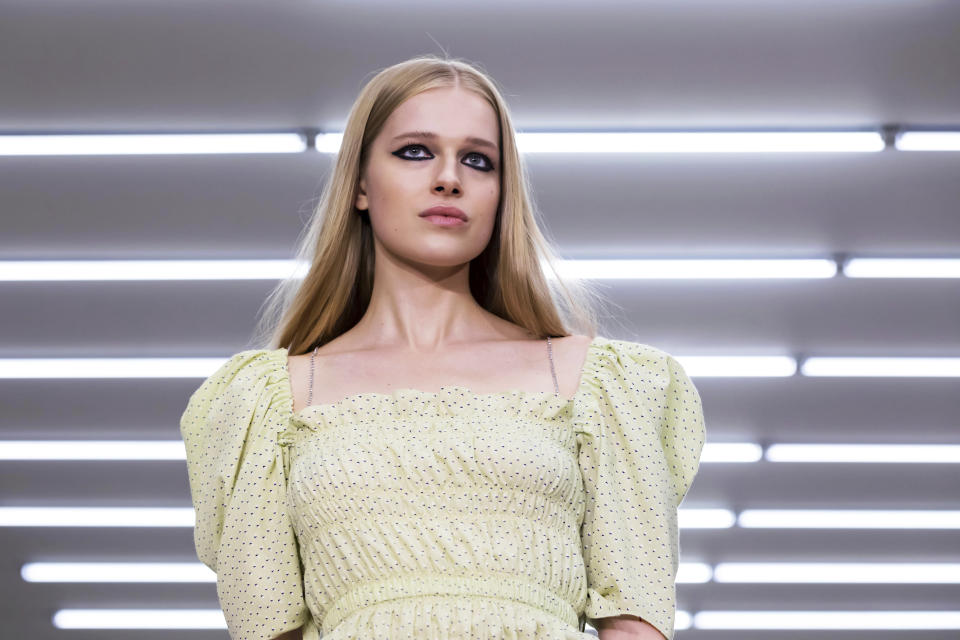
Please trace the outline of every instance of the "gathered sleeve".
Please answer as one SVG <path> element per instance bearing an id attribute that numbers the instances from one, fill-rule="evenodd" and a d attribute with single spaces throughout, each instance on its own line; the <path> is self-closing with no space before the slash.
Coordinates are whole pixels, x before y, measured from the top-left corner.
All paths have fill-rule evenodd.
<path id="1" fill-rule="evenodd" d="M 705 438 L 705 426 L 700 395 L 680 363 L 666 352 L 646 344 L 617 340 L 604 340 L 596 348 L 583 375 L 591 390 L 577 417 L 578 455 L 586 499 L 581 538 L 587 578 L 587 600 L 583 615 L 591 620 L 622 615 L 635 615 L 657 628 L 669 640 L 673 639 L 676 608 L 675 581 L 679 564 L 679 532 L 676 511 L 695 478 Z"/>
<path id="2" fill-rule="evenodd" d="M 284 456 L 277 435 L 286 428 L 292 410 L 284 350 L 246 350 L 231 357 L 191 395 L 179 426 L 185 446 L 189 484 L 195 515 L 194 540 L 198 559 L 217 574 L 217 594 L 232 640 L 267 640 L 304 625 L 310 619 L 303 592 L 302 567 L 297 539 L 287 511 Z"/>

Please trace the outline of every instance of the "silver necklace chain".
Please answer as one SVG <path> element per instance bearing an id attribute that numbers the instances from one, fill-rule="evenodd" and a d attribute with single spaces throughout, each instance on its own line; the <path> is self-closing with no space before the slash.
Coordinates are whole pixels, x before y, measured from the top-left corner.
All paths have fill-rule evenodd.
<path id="1" fill-rule="evenodd" d="M 559 394 L 559 387 L 556 374 L 552 350 L 552 344 L 550 336 L 546 338 L 549 360 L 555 389 L 555 393 Z M 314 365 L 315 357 L 319 348 L 318 344 L 311 354 L 310 375 L 309 389 L 307 407 L 312 405 L 313 386 L 314 380 Z"/>

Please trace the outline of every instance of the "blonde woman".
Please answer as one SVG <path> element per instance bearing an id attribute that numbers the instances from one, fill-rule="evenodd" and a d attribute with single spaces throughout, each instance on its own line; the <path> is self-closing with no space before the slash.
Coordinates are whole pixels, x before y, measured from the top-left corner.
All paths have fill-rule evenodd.
<path id="1" fill-rule="evenodd" d="M 231 637 L 237 640 L 288 638 L 343 640 L 442 638 L 573 640 L 593 637 L 583 630 L 588 619 L 602 638 L 672 639 L 679 551 L 677 509 L 698 470 L 705 432 L 700 395 L 676 359 L 656 346 L 597 336 L 591 293 L 581 282 L 564 282 L 553 267 L 557 254 L 539 229 L 511 120 L 500 91 L 484 71 L 463 61 L 424 56 L 383 69 L 366 84 L 351 110 L 335 166 L 296 255 L 310 266 L 304 278 L 280 283 L 260 324 L 261 344 L 233 355 L 192 394 L 181 421 L 196 520 L 195 541 L 198 558 L 217 573 L 217 591 Z"/>

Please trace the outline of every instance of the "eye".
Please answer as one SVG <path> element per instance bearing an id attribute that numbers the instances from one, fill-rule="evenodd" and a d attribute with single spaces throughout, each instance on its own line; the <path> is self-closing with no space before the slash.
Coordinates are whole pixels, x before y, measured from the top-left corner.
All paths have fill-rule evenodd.
<path id="1" fill-rule="evenodd" d="M 482 159 L 485 163 L 483 167 L 476 167 L 485 171 L 492 171 L 494 167 L 493 167 L 492 163 L 489 158 L 485 155 L 478 152 L 472 152 L 467 156 L 476 156 Z"/>
<path id="2" fill-rule="evenodd" d="M 412 160 L 426 160 L 430 157 L 408 155 L 408 150 L 421 150 L 429 152 L 425 146 L 421 144 L 411 144 L 403 147 L 393 154 L 400 158 Z M 478 152 L 470 152 L 466 157 L 476 156 L 482 159 L 483 163 L 479 165 L 473 164 L 468 165 L 478 170 L 486 172 L 494 170 L 492 162 L 486 155 Z"/>
<path id="3" fill-rule="evenodd" d="M 414 158 L 406 154 L 406 150 L 415 149 L 427 150 L 423 145 L 416 144 L 418 145 L 408 145 L 404 147 L 395 153 L 395 155 L 399 155 L 401 157 L 409 159 L 427 159 L 422 157 L 418 157 Z"/>

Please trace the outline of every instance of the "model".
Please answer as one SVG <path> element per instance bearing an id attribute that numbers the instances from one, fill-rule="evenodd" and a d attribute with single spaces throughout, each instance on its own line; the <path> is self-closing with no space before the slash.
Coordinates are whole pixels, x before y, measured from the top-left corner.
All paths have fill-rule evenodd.
<path id="1" fill-rule="evenodd" d="M 350 113 L 335 165 L 297 252 L 309 268 L 304 277 L 279 284 L 261 327 L 270 340 L 233 355 L 193 393 L 179 425 L 186 448 L 198 558 L 217 574 L 217 592 L 232 639 L 377 640 L 448 639 L 586 640 L 588 619 L 603 639 L 673 639 L 679 553 L 677 511 L 697 472 L 706 432 L 699 393 L 675 357 L 649 344 L 599 336 L 583 282 L 565 282 L 553 268 L 557 254 L 540 232 L 509 112 L 496 84 L 480 68 L 460 60 L 423 56 L 383 69 L 365 85 Z"/>

